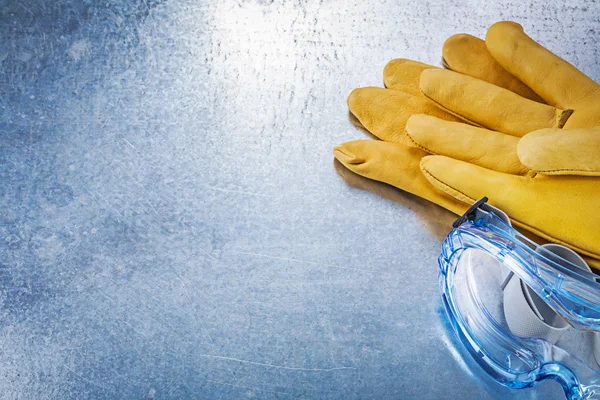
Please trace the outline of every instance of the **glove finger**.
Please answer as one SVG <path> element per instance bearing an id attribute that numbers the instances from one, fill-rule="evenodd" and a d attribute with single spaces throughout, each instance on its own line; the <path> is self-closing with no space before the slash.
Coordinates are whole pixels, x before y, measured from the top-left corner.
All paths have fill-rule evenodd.
<path id="1" fill-rule="evenodd" d="M 367 178 L 386 183 L 435 203 L 457 214 L 463 213 L 468 206 L 436 189 L 428 182 L 419 169 L 420 160 L 426 153 L 416 148 L 410 148 L 401 144 L 370 140 L 358 140 L 340 144 L 334 148 L 334 156 L 348 169 Z"/>
<path id="2" fill-rule="evenodd" d="M 511 174 L 522 175 L 529 171 L 519 160 L 517 153 L 517 146 L 519 138 L 498 132 L 472 126 L 463 123 L 446 121 L 427 115 L 418 114 L 410 117 L 407 122 L 406 127 L 407 136 L 413 141 L 415 145 L 431 154 L 443 155 L 494 170 Z"/>
<path id="3" fill-rule="evenodd" d="M 585 129 L 545 129 L 532 132 L 524 136 L 519 142 L 517 148 L 518 157 L 523 164 L 535 171 L 547 175 L 577 175 L 600 176 L 600 128 L 600 127 Z"/>
<path id="4" fill-rule="evenodd" d="M 420 167 L 426 177 L 435 187 L 456 198 L 469 204 L 485 196 L 490 199 L 490 203 L 508 214 L 514 224 L 552 242 L 566 245 L 583 254 L 600 259 L 600 252 L 597 245 L 600 241 L 600 216 L 597 212 L 597 199 L 600 194 L 600 180 L 595 178 L 574 176 L 548 177 L 540 174 L 533 178 L 526 176 L 517 176 L 494 171 L 443 156 L 427 156 L 422 159 Z"/>
<path id="5" fill-rule="evenodd" d="M 471 204 L 477 200 L 485 196 L 498 202 L 499 196 L 504 196 L 515 184 L 514 180 L 524 179 L 528 178 L 494 171 L 462 161 L 439 155 L 425 156 L 420 163 L 420 168 L 424 175 L 434 186 L 448 194 L 466 203 Z M 499 207 L 509 215 L 511 215 L 510 210 Z"/>
<path id="6" fill-rule="evenodd" d="M 461 117 L 468 122 L 485 127 L 489 129 L 517 136 L 522 136 L 531 131 L 544 128 L 562 127 L 572 111 L 564 111 L 551 106 L 526 99 L 508 90 L 478 79 L 452 71 L 441 69 L 429 69 L 422 72 L 420 80 L 420 88 L 424 95 L 448 111 Z"/>
<path id="7" fill-rule="evenodd" d="M 406 122 L 410 115 L 420 113 L 436 116 L 443 119 L 458 121 L 459 119 L 440 109 L 433 103 L 426 99 L 413 96 L 403 92 L 375 87 L 367 87 L 353 90 L 348 98 L 348 105 L 351 112 L 367 130 L 380 139 L 386 141 L 406 144 L 408 140 L 405 133 Z"/>
<path id="8" fill-rule="evenodd" d="M 426 69 L 437 68 L 433 66 L 412 60 L 399 58 L 391 61 L 385 66 L 383 74 L 385 87 L 390 89 L 397 90 L 419 97 L 424 97 L 419 88 L 419 81 L 422 71 Z"/>
<path id="9" fill-rule="evenodd" d="M 443 46 L 442 52 L 444 64 L 451 70 L 483 80 L 511 91 L 525 98 L 539 102 L 544 102 L 537 94 L 517 78 L 502 67 L 492 56 L 488 50 L 484 40 L 475 37 L 467 34 L 456 34 L 447 39 Z"/>
<path id="10" fill-rule="evenodd" d="M 490 26 L 486 36 L 486 46 L 494 58 L 508 71 L 532 89 L 549 104 L 564 109 L 570 109 L 577 108 L 582 102 L 589 103 L 591 95 L 600 99 L 600 86 L 582 72 L 569 63 L 543 47 L 524 33 L 522 26 L 513 22 L 503 21 Z"/>

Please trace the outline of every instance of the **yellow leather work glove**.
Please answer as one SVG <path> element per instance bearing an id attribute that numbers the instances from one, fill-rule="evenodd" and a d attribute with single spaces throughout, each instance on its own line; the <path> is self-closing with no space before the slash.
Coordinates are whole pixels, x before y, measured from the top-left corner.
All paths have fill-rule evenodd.
<path id="1" fill-rule="evenodd" d="M 416 146 L 436 155 L 423 158 L 420 169 L 434 186 L 460 200 L 471 203 L 484 195 L 490 197 L 490 203 L 505 211 L 514 223 L 548 240 L 568 246 L 585 255 L 600 259 L 600 127 L 600 86 L 576 68 L 536 43 L 524 33 L 520 25 L 510 22 L 499 22 L 491 27 L 486 36 L 485 46 L 497 63 L 534 91 L 547 105 L 522 97 L 513 92 L 485 81 L 452 71 L 435 69 L 422 71 L 420 85 L 421 91 L 442 108 L 481 128 L 444 121 L 424 116 L 415 116 L 417 123 L 409 119 L 407 129 Z M 451 41 L 446 47 L 444 58 L 449 67 L 477 75 L 477 69 L 465 66 L 456 61 L 459 50 L 450 51 Z M 507 153 L 517 154 L 518 160 L 507 157 Z"/>
<path id="2" fill-rule="evenodd" d="M 422 158 L 421 169 L 433 186 L 468 204 L 485 195 L 490 198 L 490 203 L 505 211 L 515 224 L 553 242 L 566 245 L 587 256 L 600 260 L 600 126 L 600 86 L 574 67 L 542 47 L 527 36 L 519 25 L 511 22 L 501 22 L 492 26 L 486 35 L 485 48 L 490 52 L 481 51 L 479 55 L 489 63 L 489 53 L 497 64 L 531 88 L 546 104 L 521 97 L 513 92 L 492 84 L 493 80 L 483 76 L 476 57 L 471 67 L 464 65 L 457 53 L 465 52 L 473 56 L 473 46 L 481 46 L 477 39 L 470 37 L 451 38 L 445 47 L 444 60 L 449 67 L 483 79 L 445 70 L 426 70 L 421 74 L 420 87 L 423 93 L 442 108 L 478 127 L 457 123 L 451 123 L 426 116 L 414 116 L 407 122 L 407 131 L 415 146 L 435 155 Z"/>
<path id="3" fill-rule="evenodd" d="M 599 217 L 594 208 L 594 199 L 599 193 L 599 179 L 576 176 L 551 177 L 545 175 L 573 173 L 584 175 L 598 175 L 600 170 L 595 156 L 598 152 L 597 130 L 571 132 L 548 130 L 531 134 L 519 144 L 519 136 L 543 127 L 595 126 L 593 109 L 599 104 L 593 99 L 598 93 L 596 84 L 576 69 L 529 39 L 516 24 L 504 22 L 493 26 L 488 36 L 496 47 L 492 51 L 483 41 L 464 35 L 452 37 L 444 48 L 444 58 L 449 67 L 479 78 L 487 82 L 443 70 L 427 70 L 422 74 L 420 88 L 426 96 L 448 111 L 474 125 L 485 126 L 496 131 L 420 115 L 408 119 L 403 115 L 399 124 L 396 117 L 404 111 L 385 102 L 386 94 L 367 96 L 371 88 L 359 89 L 349 97 L 350 111 L 373 133 L 384 140 L 388 137 L 402 138 L 404 127 L 410 135 L 395 141 L 420 149 L 423 153 L 410 153 L 413 157 L 392 150 L 389 142 L 356 141 L 339 145 L 334 152 L 339 160 L 351 170 L 369 178 L 389 183 L 459 213 L 476 199 L 488 195 L 493 204 L 507 212 L 516 224 L 552 241 L 568 245 L 586 255 L 600 259 Z M 415 168 L 416 159 L 422 159 L 421 166 L 426 177 L 438 191 L 432 191 L 422 180 Z M 448 195 L 465 203 L 461 206 L 448 201 Z M 496 54 L 504 54 L 509 63 L 502 64 Z M 393 76 L 393 61 L 386 69 L 387 75 Z M 450 156 L 424 156 L 428 153 Z M 387 87 L 393 80 L 386 76 Z M 453 57 L 452 47 L 460 57 Z M 469 61 L 461 66 L 460 59 Z M 507 32 L 494 32 L 498 28 Z M 544 100 L 552 105 L 541 104 Z"/>
<path id="4" fill-rule="evenodd" d="M 334 155 L 341 163 L 353 172 L 371 179 L 387 183 L 444 207 L 458 214 L 462 214 L 469 206 L 432 186 L 419 169 L 420 160 L 429 153 L 415 147 L 413 141 L 404 133 L 408 118 L 415 114 L 425 114 L 457 123 L 460 119 L 442 110 L 426 99 L 419 89 L 420 76 L 423 71 L 434 67 L 419 62 L 403 59 L 395 59 L 386 65 L 383 75 L 386 88 L 370 87 L 356 89 L 348 96 L 348 105 L 351 112 L 365 129 L 381 140 L 358 140 L 344 143 L 335 147 Z M 499 68 L 488 74 L 488 78 L 502 81 L 503 85 L 526 97 L 535 96 L 531 90 L 503 69 Z M 488 55 L 490 62 L 494 60 Z"/>
<path id="5" fill-rule="evenodd" d="M 435 67 L 418 62 L 404 59 L 396 59 L 388 63 L 383 72 L 385 88 L 369 87 L 356 89 L 348 96 L 348 105 L 351 112 L 365 129 L 382 141 L 360 140 L 344 143 L 335 147 L 334 155 L 341 163 L 353 172 L 371 179 L 387 183 L 444 207 L 458 214 L 462 214 L 468 207 L 462 202 L 457 200 L 432 186 L 420 171 L 419 166 L 422 157 L 427 156 L 427 152 L 416 148 L 405 132 L 406 121 L 413 114 L 425 114 L 452 121 L 460 121 L 460 119 L 440 109 L 425 98 L 419 87 L 420 76 L 423 70 Z M 469 57 L 492 68 L 485 68 L 485 78 L 524 97 L 539 100 L 533 91 L 497 64 L 488 52 L 481 53 L 481 44 L 485 48 L 484 42 L 478 39 L 477 46 L 472 49 L 462 46 L 461 50 L 462 56 Z M 515 155 L 513 162 L 517 162 Z"/>

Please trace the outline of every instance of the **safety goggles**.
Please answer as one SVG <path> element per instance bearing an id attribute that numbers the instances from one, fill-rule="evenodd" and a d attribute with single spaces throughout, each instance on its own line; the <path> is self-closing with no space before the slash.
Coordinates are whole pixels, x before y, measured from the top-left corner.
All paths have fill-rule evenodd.
<path id="1" fill-rule="evenodd" d="M 439 262 L 442 300 L 451 323 L 459 339 L 479 365 L 494 379 L 503 385 L 513 388 L 526 388 L 548 379 L 556 380 L 563 388 L 567 399 L 583 399 L 600 398 L 600 298 L 600 277 L 592 272 L 583 259 L 566 247 L 552 244 L 538 245 L 513 229 L 504 213 L 487 204 L 485 198 L 476 203 L 458 220 L 443 244 Z"/>

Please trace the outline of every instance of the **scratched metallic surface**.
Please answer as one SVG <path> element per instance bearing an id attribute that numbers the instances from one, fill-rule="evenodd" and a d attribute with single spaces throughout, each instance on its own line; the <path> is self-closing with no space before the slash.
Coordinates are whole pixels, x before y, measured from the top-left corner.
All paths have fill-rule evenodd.
<path id="1" fill-rule="evenodd" d="M 0 399 L 174 398 L 349 399 L 421 398 L 561 398 L 558 385 L 549 382 L 527 392 L 507 390 L 490 381 L 470 362 L 465 362 L 442 313 L 438 290 L 436 257 L 453 215 L 385 185 L 368 183 L 333 163 L 332 147 L 340 142 L 366 136 L 349 121 L 345 100 L 352 87 L 381 84 L 381 70 L 390 58 L 409 57 L 436 64 L 444 38 L 460 30 L 479 35 L 496 19 L 517 19 L 541 42 L 600 80 L 600 13 L 596 4 L 542 0 L 495 3 L 484 1 L 292 1 L 170 0 L 94 1 L 0 0 Z"/>

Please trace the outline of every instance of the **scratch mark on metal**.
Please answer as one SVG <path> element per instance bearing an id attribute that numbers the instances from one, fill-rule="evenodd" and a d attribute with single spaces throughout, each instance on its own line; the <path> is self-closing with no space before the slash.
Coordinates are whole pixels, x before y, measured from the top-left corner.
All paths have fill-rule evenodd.
<path id="1" fill-rule="evenodd" d="M 183 290 L 186 298 L 190 304 L 190 307 L 194 313 L 195 319 L 198 323 L 213 346 L 215 343 L 209 332 L 204 324 L 201 319 L 197 311 L 194 307 L 194 303 L 190 295 L 184 280 L 182 276 L 172 267 L 173 272 L 176 274 L 182 285 Z"/>
<path id="2" fill-rule="evenodd" d="M 149 201 L 151 200 L 146 199 L 146 201 L 150 206 L 152 209 L 154 213 L 154 214 L 158 216 L 159 215 L 157 211 L 155 206 Z"/>
<path id="3" fill-rule="evenodd" d="M 269 393 L 280 394 L 292 395 L 291 393 L 278 391 L 272 391 L 263 389 L 256 387 L 238 385 L 222 382 L 211 380 L 207 380 L 207 382 L 214 383 L 219 385 L 235 387 L 247 389 L 256 390 Z"/>
<path id="4" fill-rule="evenodd" d="M 282 369 L 295 371 L 318 372 L 327 372 L 339 370 L 354 370 L 357 368 L 351 367 L 346 367 L 320 368 L 289 367 L 278 365 L 271 364 L 239 359 L 230 357 L 219 356 L 206 354 L 200 354 L 199 357 L 209 358 L 214 359 L 231 361 L 248 364 L 278 369 Z"/>
<path id="5" fill-rule="evenodd" d="M 21 4 L 17 4 L 21 7 L 31 14 L 31 15 L 35 17 L 35 15 L 32 11 Z"/>
<path id="6" fill-rule="evenodd" d="M 343 267 L 335 265 L 322 263 L 311 261 L 292 258 L 276 256 L 268 255 L 259 253 L 243 252 L 231 251 L 231 253 L 248 255 L 278 260 L 296 262 L 326 267 L 331 268 L 347 270 L 351 270 L 370 273 L 375 271 L 371 269 L 362 269 L 346 267 Z"/>
<path id="7" fill-rule="evenodd" d="M 214 191 L 225 192 L 225 193 L 240 194 L 247 195 L 259 197 L 270 198 L 274 198 L 276 197 L 272 196 L 251 192 L 234 190 L 228 190 L 219 188 L 211 187 L 206 187 L 206 189 Z"/>
<path id="8" fill-rule="evenodd" d="M 110 388 L 108 387 L 97 383 L 84 377 L 66 366 L 63 367 L 68 370 L 71 373 L 78 377 L 85 382 L 102 389 L 106 390 L 110 390 Z"/>
<path id="9" fill-rule="evenodd" d="M 195 316 L 194 319 L 200 326 L 204 333 L 208 338 L 210 342 L 214 347 L 215 343 L 213 339 L 198 313 L 196 309 L 194 308 L 194 304 L 187 288 L 185 281 L 181 275 L 173 268 L 171 268 L 181 282 L 183 287 L 185 296 L 190 304 L 190 308 L 192 309 Z M 229 366 L 227 366 L 227 369 L 236 383 L 239 381 Z"/>
<path id="10" fill-rule="evenodd" d="M 212 254 L 205 250 L 200 247 L 198 247 L 198 251 L 199 250 L 213 260 L 217 259 L 212 255 Z"/>
<path id="11" fill-rule="evenodd" d="M 125 142 L 135 150 L 136 149 L 127 139 L 123 139 Z"/>

